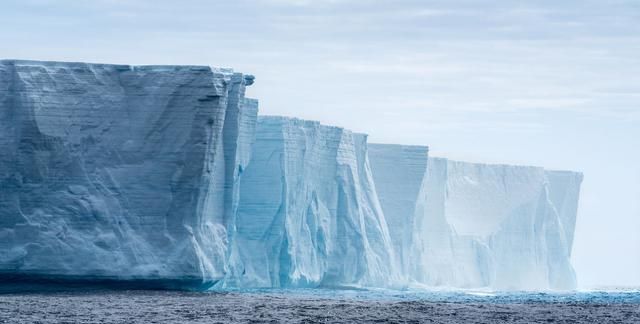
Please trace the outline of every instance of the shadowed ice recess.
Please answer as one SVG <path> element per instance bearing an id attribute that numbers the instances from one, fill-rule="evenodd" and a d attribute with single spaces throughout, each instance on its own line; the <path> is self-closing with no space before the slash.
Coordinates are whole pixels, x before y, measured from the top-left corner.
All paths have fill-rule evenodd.
<path id="1" fill-rule="evenodd" d="M 570 259 L 582 174 L 568 171 L 551 171 L 536 167 L 478 164 L 428 157 L 428 147 L 368 143 L 365 135 L 311 121 L 275 116 L 258 116 L 258 101 L 245 97 L 245 88 L 254 82 L 253 76 L 204 66 L 143 66 L 2 60 L 0 68 L 0 281 L 39 285 L 92 284 L 128 287 L 180 289 L 331 288 L 389 288 L 410 291 L 428 289 L 479 289 L 483 291 L 574 290 L 577 281 Z"/>

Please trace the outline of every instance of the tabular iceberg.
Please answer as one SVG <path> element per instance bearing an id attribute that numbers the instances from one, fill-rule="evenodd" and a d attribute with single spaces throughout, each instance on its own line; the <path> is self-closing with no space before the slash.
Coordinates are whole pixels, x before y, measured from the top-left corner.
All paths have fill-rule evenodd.
<path id="1" fill-rule="evenodd" d="M 257 111 L 256 102 L 244 98 L 244 88 L 253 78 L 226 70 L 195 66 L 137 66 L 21 61 L 0 61 L 0 248 L 0 270 L 4 275 L 21 274 L 77 278 L 169 280 L 178 285 L 203 287 L 214 283 L 225 276 L 227 247 L 226 223 L 237 203 L 239 170 L 247 163 Z"/>
<path id="2" fill-rule="evenodd" d="M 428 147 L 367 143 L 368 136 L 310 121 L 281 117 L 258 117 L 258 101 L 245 97 L 245 89 L 255 78 L 225 69 L 194 66 L 137 66 L 4 60 L 0 64 L 0 281 L 18 279 L 72 280 L 146 283 L 147 288 L 299 287 L 403 287 L 409 285 L 523 290 L 575 288 L 575 274 L 569 262 L 582 174 L 516 166 L 475 164 L 428 157 Z"/>
<path id="3" fill-rule="evenodd" d="M 325 126 L 316 122 L 280 117 L 259 117 L 251 163 L 244 171 L 241 182 L 240 202 L 237 215 L 231 261 L 232 272 L 226 282 L 229 286 L 252 287 L 304 287 L 353 285 L 366 286 L 391 286 L 398 276 L 386 223 L 378 201 L 367 158 L 366 137 L 340 128 Z"/>

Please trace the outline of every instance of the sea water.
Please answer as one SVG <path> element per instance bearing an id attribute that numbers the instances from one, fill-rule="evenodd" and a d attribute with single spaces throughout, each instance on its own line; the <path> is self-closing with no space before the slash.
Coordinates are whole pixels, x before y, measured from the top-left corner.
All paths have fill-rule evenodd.
<path id="1" fill-rule="evenodd" d="M 339 323 L 362 322 L 435 323 L 538 323 L 560 322 L 583 323 L 640 323 L 640 290 L 583 291 L 572 293 L 548 293 L 468 291 L 382 290 L 347 289 L 263 289 L 196 292 L 137 290 L 81 289 L 76 288 L 67 290 L 3 292 L 0 296 L 0 323 L 243 323 Z"/>

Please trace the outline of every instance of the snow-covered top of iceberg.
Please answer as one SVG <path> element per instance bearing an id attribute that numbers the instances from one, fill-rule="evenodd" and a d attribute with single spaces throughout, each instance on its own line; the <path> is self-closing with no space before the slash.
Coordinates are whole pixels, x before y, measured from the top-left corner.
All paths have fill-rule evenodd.
<path id="1" fill-rule="evenodd" d="M 464 159 L 453 159 L 441 156 L 429 156 L 429 159 L 440 160 L 445 160 L 451 163 L 457 163 L 473 165 L 479 167 L 490 167 L 505 168 L 528 169 L 542 169 L 548 172 L 556 172 L 566 174 L 571 174 L 581 176 L 583 176 L 583 173 L 579 171 L 571 170 L 549 169 L 543 166 L 537 165 L 521 164 L 505 163 L 483 162 L 477 162 L 471 161 Z M 397 144 L 374 144 L 377 145 L 390 145 L 392 146 Z M 400 146 L 412 146 L 410 145 L 397 145 Z"/>
<path id="2" fill-rule="evenodd" d="M 295 117 L 284 116 L 276 115 L 259 115 L 257 120 L 261 123 L 264 123 L 286 125 L 291 125 L 312 128 L 321 128 L 325 130 L 332 131 L 353 133 L 351 131 L 342 127 L 331 125 L 327 125 L 315 120 L 308 120 Z"/>
<path id="3" fill-rule="evenodd" d="M 221 67 L 213 67 L 205 65 L 175 65 L 171 64 L 163 65 L 132 65 L 124 64 L 102 63 L 76 62 L 54 61 L 22 60 L 24 59 L 0 59 L 0 64 L 12 64 L 24 66 L 30 66 L 49 67 L 53 68 L 57 67 L 68 68 L 100 67 L 107 68 L 112 68 L 120 70 L 132 70 L 149 71 L 153 70 L 158 71 L 178 71 L 182 70 L 203 71 L 209 71 L 218 72 L 230 75 L 234 73 L 234 69 Z"/>
<path id="4" fill-rule="evenodd" d="M 227 82 L 235 74 L 239 74 L 243 75 L 245 86 L 251 86 L 255 81 L 255 76 L 248 74 L 243 74 L 235 72 L 233 68 L 214 67 L 203 65 L 132 65 L 120 64 L 98 63 L 76 62 L 48 61 L 27 60 L 15 59 L 0 59 L 0 65 L 10 65 L 33 68 L 40 68 L 49 73 L 61 72 L 61 70 L 72 69 L 76 72 L 100 70 L 104 70 L 142 72 L 163 72 L 167 73 L 178 72 L 209 72 L 218 76 L 222 76 Z"/>

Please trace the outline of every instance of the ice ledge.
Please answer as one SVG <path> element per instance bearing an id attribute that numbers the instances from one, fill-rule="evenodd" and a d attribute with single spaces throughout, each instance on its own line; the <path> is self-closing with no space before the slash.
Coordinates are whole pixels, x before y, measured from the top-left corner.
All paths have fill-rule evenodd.
<path id="1" fill-rule="evenodd" d="M 19 59 L 0 59 L 0 65 L 11 65 L 53 68 L 87 69 L 98 68 L 112 69 L 116 71 L 151 72 L 208 72 L 216 74 L 221 74 L 229 78 L 235 74 L 242 75 L 245 86 L 251 86 L 255 81 L 255 76 L 250 74 L 241 74 L 236 72 L 231 68 L 222 68 L 203 65 L 132 65 L 122 64 L 100 63 L 76 62 L 52 61 L 25 60 Z"/>
<path id="2" fill-rule="evenodd" d="M 536 165 L 519 164 L 501 163 L 476 162 L 467 160 L 455 159 L 448 158 L 444 157 L 434 156 L 429 156 L 429 160 L 444 160 L 450 162 L 463 164 L 474 165 L 480 167 L 487 167 L 510 168 L 535 169 L 540 169 L 546 172 L 554 172 L 556 173 L 577 176 L 583 179 L 583 173 L 580 171 L 571 170 L 551 169 L 542 166 Z M 392 146 L 397 144 L 374 144 L 377 145 L 390 145 Z M 398 145 L 401 146 L 412 146 L 410 145 Z"/>

